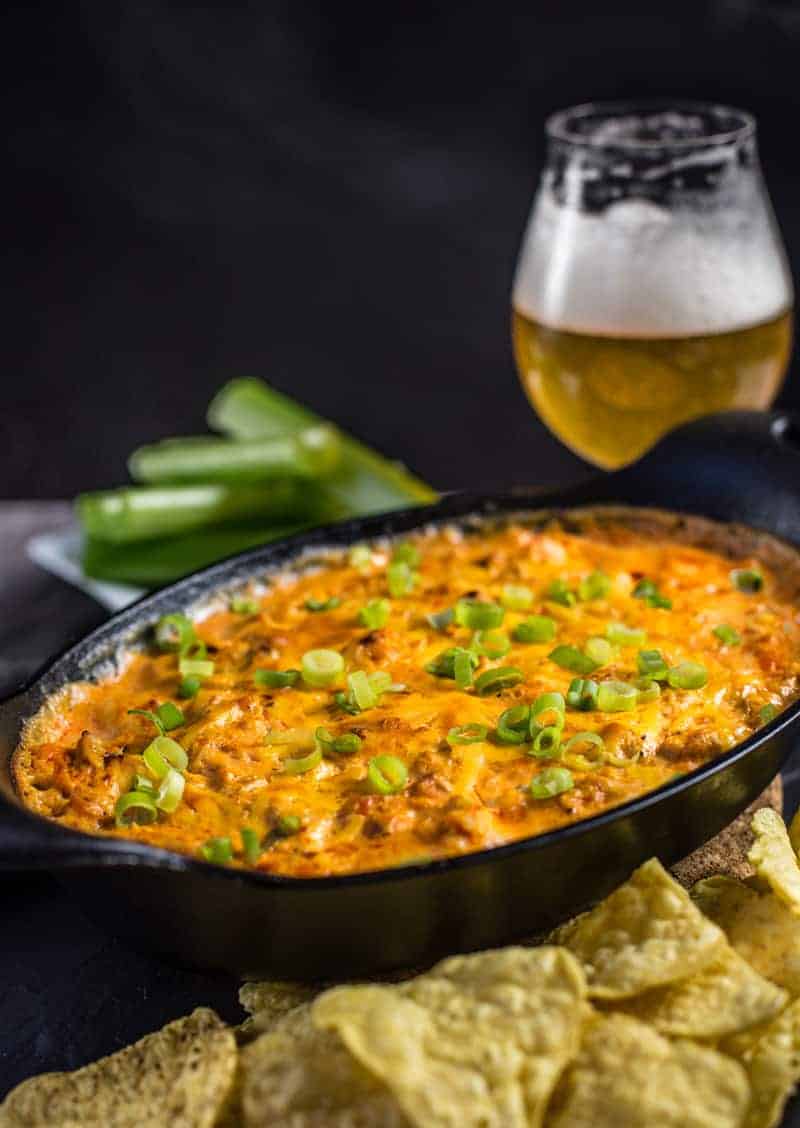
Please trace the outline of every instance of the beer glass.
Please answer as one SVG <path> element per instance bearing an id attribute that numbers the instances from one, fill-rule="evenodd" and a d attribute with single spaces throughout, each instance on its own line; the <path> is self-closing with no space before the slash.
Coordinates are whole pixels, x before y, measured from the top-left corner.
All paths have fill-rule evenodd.
<path id="1" fill-rule="evenodd" d="M 718 105 L 595 103 L 557 113 L 547 121 L 548 158 L 524 238 L 513 285 L 513 336 L 516 362 L 525 391 L 545 424 L 570 448 L 602 468 L 614 468 L 637 459 L 668 429 L 702 414 L 736 408 L 767 409 L 778 392 L 787 367 L 791 344 L 793 291 L 784 252 L 759 166 L 754 119 L 748 113 Z"/>

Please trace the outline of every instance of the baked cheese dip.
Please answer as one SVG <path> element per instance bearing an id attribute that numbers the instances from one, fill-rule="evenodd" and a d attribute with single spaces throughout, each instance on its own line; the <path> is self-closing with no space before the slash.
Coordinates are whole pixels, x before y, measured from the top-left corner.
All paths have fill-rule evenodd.
<path id="1" fill-rule="evenodd" d="M 480 850 L 563 826 L 623 803 L 703 764 L 743 741 L 796 698 L 800 687 L 800 565 L 793 549 L 751 530 L 646 510 L 596 509 L 427 528 L 402 541 L 384 541 L 307 556 L 188 617 L 177 611 L 157 622 L 145 649 L 127 652 L 111 676 L 65 687 L 29 721 L 14 759 L 17 789 L 27 807 L 61 824 L 93 834 L 119 836 L 225 864 L 296 877 L 367 871 Z"/>

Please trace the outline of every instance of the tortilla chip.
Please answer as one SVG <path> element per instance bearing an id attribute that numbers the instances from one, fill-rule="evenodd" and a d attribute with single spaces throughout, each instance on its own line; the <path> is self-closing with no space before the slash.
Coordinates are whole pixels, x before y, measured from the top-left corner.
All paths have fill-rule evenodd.
<path id="1" fill-rule="evenodd" d="M 234 1036 L 213 1011 L 201 1007 L 187 1017 L 178 1020 L 122 1050 L 72 1073 L 51 1073 L 25 1081 L 10 1093 L 0 1108 L 0 1122 L 4 1128 L 38 1128 L 79 1125 L 83 1128 L 138 1128 L 143 1124 L 169 1124 L 171 1128 L 213 1128 L 230 1097 L 236 1073 L 237 1053 Z"/>
<path id="2" fill-rule="evenodd" d="M 318 993 L 319 989 L 305 984 L 281 981 L 255 981 L 243 983 L 239 991 L 239 1003 L 251 1017 L 239 1026 L 238 1031 L 239 1043 L 244 1043 L 273 1028 L 277 1021 L 295 1008 L 310 1001 Z"/>
<path id="3" fill-rule="evenodd" d="M 335 1033 L 316 1029 L 312 1024 L 308 1007 L 304 1005 L 279 1021 L 275 1029 L 262 1035 L 241 1053 L 243 1123 L 248 1128 L 408 1128 L 408 1124 L 390 1090 L 354 1059 Z"/>
<path id="4" fill-rule="evenodd" d="M 742 1128 L 773 1128 L 781 1123 L 786 1102 L 800 1079 L 800 1000 L 796 1000 L 770 1023 L 763 1027 L 726 1041 L 723 1046 L 726 1051 L 740 1058 L 748 1073 L 752 1092 L 750 1105 Z"/>
<path id="5" fill-rule="evenodd" d="M 794 997 L 800 996 L 800 920 L 772 892 L 759 889 L 724 876 L 718 876 L 701 881 L 692 888 L 691 895 L 702 912 L 722 928 L 733 948 L 760 974 L 786 990 Z"/>
<path id="6" fill-rule="evenodd" d="M 423 976 L 395 987 L 369 986 L 337 988 L 320 996 L 312 1006 L 312 1019 L 319 1028 L 335 1029 L 354 1056 L 392 1090 L 410 1122 L 420 1128 L 534 1128 L 542 1123 L 548 1100 L 563 1070 L 579 1048 L 580 1033 L 587 1011 L 585 981 L 577 961 L 563 949 L 545 947 L 536 949 L 514 948 L 447 959 Z"/>
<path id="7" fill-rule="evenodd" d="M 702 1039 L 718 1039 L 770 1020 L 780 1012 L 788 1001 L 788 994 L 760 975 L 730 947 L 724 947 L 711 963 L 693 977 L 645 993 L 621 1005 L 625 1012 L 669 1036 Z"/>
<path id="8" fill-rule="evenodd" d="M 616 1014 L 597 1018 L 588 1024 L 579 1054 L 558 1089 L 548 1115 L 548 1128 L 709 1128 L 739 1128 L 749 1100 L 749 1087 L 745 1072 L 738 1063 L 720 1053 L 688 1041 L 671 1041 L 627 1015 Z"/>
<path id="9" fill-rule="evenodd" d="M 794 850 L 796 855 L 800 856 L 800 807 L 796 812 L 789 826 L 789 836 L 791 845 Z"/>
<path id="10" fill-rule="evenodd" d="M 588 980 L 590 996 L 609 999 L 624 998 L 697 974 L 715 958 L 726 942 L 722 931 L 699 911 L 686 892 L 664 869 L 657 859 L 651 859 L 636 870 L 630 879 L 594 908 L 557 929 L 550 942 L 568 947 L 582 963 Z"/>
<path id="11" fill-rule="evenodd" d="M 779 899 L 796 915 L 800 916 L 800 865 L 791 844 L 785 824 L 781 816 L 771 809 L 763 808 L 754 815 L 751 826 L 756 840 L 748 854 L 748 859 L 753 866 L 759 881 L 768 885 Z"/>

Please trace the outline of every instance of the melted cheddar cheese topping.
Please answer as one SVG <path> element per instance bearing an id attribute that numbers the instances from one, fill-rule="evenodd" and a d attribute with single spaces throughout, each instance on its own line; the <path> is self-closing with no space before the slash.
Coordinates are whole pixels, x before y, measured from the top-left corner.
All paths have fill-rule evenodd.
<path id="1" fill-rule="evenodd" d="M 342 552 L 269 578 L 266 587 L 253 587 L 244 613 L 218 607 L 197 618 L 195 629 L 214 665 L 194 699 L 179 698 L 178 655 L 153 651 L 129 653 L 118 673 L 99 682 L 74 684 L 57 694 L 29 724 L 15 759 L 16 784 L 26 806 L 54 820 L 89 833 L 124 837 L 194 855 L 211 839 L 231 839 L 232 864 L 297 877 L 379 869 L 426 858 L 460 854 L 541 833 L 618 805 L 710 760 L 746 738 L 765 721 L 764 706 L 783 709 L 800 690 L 800 619 L 798 605 L 772 560 L 715 549 L 713 536 L 691 542 L 674 523 L 608 517 L 538 523 L 520 519 L 473 531 L 448 526 L 429 529 L 411 538 L 419 553 L 410 592 L 392 598 L 386 583 L 393 545 L 378 543 L 358 567 Z M 697 689 L 674 688 L 662 680 L 660 696 L 621 712 L 565 710 L 560 748 L 552 759 L 533 756 L 531 744 L 507 745 L 492 737 L 501 712 L 553 691 L 566 696 L 575 674 L 549 657 L 557 645 L 585 648 L 588 639 L 606 636 L 609 622 L 643 630 L 647 642 L 612 647 L 608 661 L 589 675 L 599 684 L 610 680 L 632 684 L 639 678 L 638 649 L 659 649 L 669 668 L 687 661 L 703 665 L 708 681 Z M 505 609 L 502 626 L 512 646 L 499 660 L 480 656 L 476 675 L 497 666 L 514 666 L 524 675 L 517 684 L 485 696 L 425 669 L 447 647 L 471 648 L 475 632 L 454 622 L 437 630 L 427 618 L 467 598 L 502 604 L 507 584 L 529 588 L 533 601 L 523 612 Z M 116 825 L 115 805 L 146 770 L 141 754 L 156 734 L 151 721 L 130 709 L 152 710 L 171 701 L 183 711 L 183 723 L 169 733 L 188 756 L 183 794 L 176 808 L 145 825 Z M 300 669 L 304 653 L 319 648 L 335 651 L 344 658 L 345 672 L 331 687 L 259 688 L 255 671 Z M 393 685 L 372 707 L 349 713 L 338 703 L 353 671 L 388 673 Z M 313 752 L 315 730 L 322 725 L 334 737 L 355 732 L 361 746 L 342 754 L 325 745 L 319 764 L 295 775 L 284 764 Z M 384 795 L 369 784 L 369 762 L 385 754 L 402 760 L 408 776 L 398 792 Z M 554 620 L 555 638 L 537 644 L 513 641 L 514 626 L 533 613 Z M 534 798 L 530 781 L 554 765 L 567 768 L 572 786 L 553 797 Z M 611 582 L 600 598 L 552 600 L 546 594 L 552 585 L 576 593 L 585 577 L 599 571 Z M 374 598 L 390 601 L 386 625 L 370 630 L 359 621 L 359 610 Z M 446 738 L 453 726 L 485 725 L 487 738 L 453 746 Z M 564 753 L 570 736 L 589 730 L 602 739 L 583 756 Z M 754 569 L 764 580 L 759 591 L 740 591 L 730 576 L 734 568 Z M 257 860 L 246 861 L 240 829 L 255 830 L 261 848 Z M 663 598 L 655 603 L 633 595 L 642 578 L 651 579 Z M 739 642 L 725 642 L 713 632 L 722 623 L 737 632 Z M 333 599 L 333 605 L 316 611 L 306 607 Z"/>

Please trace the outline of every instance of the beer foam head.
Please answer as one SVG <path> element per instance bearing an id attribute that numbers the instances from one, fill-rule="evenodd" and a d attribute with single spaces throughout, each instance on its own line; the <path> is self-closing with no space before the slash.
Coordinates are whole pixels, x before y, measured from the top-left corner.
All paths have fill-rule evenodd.
<path id="1" fill-rule="evenodd" d="M 569 168 L 557 198 L 547 176 L 533 208 L 514 280 L 513 299 L 516 310 L 549 327 L 587 334 L 629 337 L 668 337 L 701 336 L 731 331 L 769 321 L 785 311 L 792 302 L 791 284 L 772 214 L 757 169 L 731 169 L 731 180 L 719 200 L 700 202 L 699 206 L 664 206 L 630 195 L 598 211 L 588 211 L 570 202 Z"/>

